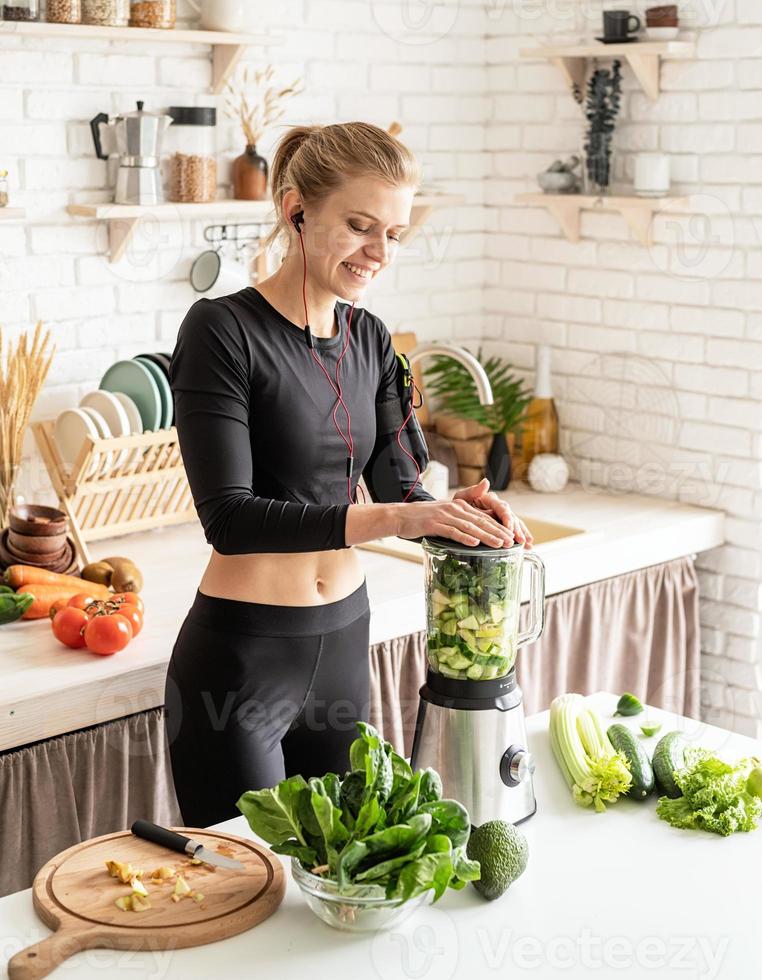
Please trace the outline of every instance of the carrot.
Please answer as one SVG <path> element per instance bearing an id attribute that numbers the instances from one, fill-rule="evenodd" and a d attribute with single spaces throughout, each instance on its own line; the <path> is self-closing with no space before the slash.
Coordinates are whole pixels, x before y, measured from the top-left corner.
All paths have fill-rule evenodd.
<path id="1" fill-rule="evenodd" d="M 91 588 L 92 584 L 76 576 L 66 575 L 53 572 L 43 568 L 19 564 L 10 566 L 6 569 L 5 578 L 7 584 L 16 589 L 26 585 L 37 584 L 68 586 L 80 586 L 80 591 Z"/>
<path id="2" fill-rule="evenodd" d="M 97 598 L 105 598 L 110 594 L 107 588 L 80 580 L 80 585 L 64 585 L 32 583 L 23 587 L 23 592 L 34 597 L 34 601 L 25 612 L 21 618 L 26 619 L 37 619 L 49 616 L 50 608 L 55 601 L 61 599 L 69 599 L 81 592 L 87 592 Z"/>

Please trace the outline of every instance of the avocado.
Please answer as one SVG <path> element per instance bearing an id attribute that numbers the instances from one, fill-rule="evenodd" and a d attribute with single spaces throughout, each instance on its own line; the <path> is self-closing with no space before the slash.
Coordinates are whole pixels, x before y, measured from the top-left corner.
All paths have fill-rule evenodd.
<path id="1" fill-rule="evenodd" d="M 487 822 L 472 830 L 467 846 L 467 856 L 471 859 L 479 861 L 481 868 L 481 878 L 471 883 L 483 897 L 491 901 L 500 897 L 508 888 L 525 870 L 528 859 L 528 845 L 525 836 L 511 824 L 500 819 Z"/>

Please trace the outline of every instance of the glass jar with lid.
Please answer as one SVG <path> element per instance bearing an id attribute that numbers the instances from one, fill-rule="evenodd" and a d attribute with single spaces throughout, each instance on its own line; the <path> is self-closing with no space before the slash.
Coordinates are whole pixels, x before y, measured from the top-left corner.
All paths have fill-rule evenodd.
<path id="1" fill-rule="evenodd" d="M 168 200 L 174 202 L 205 203 L 215 199 L 217 187 L 216 135 L 216 108 L 210 107 L 173 106 L 169 108 L 169 114 L 173 121 L 167 134 L 172 153 L 168 161 Z"/>
<path id="2" fill-rule="evenodd" d="M 176 0 L 132 0 L 130 14 L 130 26 L 145 28 L 168 29 L 174 28 L 176 20 Z"/>
<path id="3" fill-rule="evenodd" d="M 8 180 L 8 172 L 4 169 L 0 169 L 0 208 L 7 206 L 9 201 Z"/>
<path id="4" fill-rule="evenodd" d="M 80 23 L 81 17 L 81 0 L 46 0 L 45 19 L 51 23 L 66 23 L 75 24 Z"/>
<path id="5" fill-rule="evenodd" d="M 39 0 L 4 0 L 0 5 L 0 20 L 11 21 L 37 21 L 40 17 L 40 5 Z"/>
<path id="6" fill-rule="evenodd" d="M 82 23 L 87 24 L 107 26 L 125 26 L 129 25 L 130 9 L 130 0 L 82 0 Z"/>

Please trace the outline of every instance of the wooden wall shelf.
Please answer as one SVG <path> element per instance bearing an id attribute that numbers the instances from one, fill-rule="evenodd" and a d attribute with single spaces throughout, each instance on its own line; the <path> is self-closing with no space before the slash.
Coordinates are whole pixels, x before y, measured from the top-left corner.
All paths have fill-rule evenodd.
<path id="1" fill-rule="evenodd" d="M 576 85 L 583 92 L 593 60 L 619 58 L 627 61 L 645 93 L 653 100 L 658 98 L 660 90 L 660 61 L 662 57 L 677 58 L 691 57 L 695 55 L 695 43 L 675 40 L 659 42 L 642 41 L 620 44 L 606 44 L 597 41 L 576 45 L 551 45 L 520 49 L 520 56 L 524 58 L 549 60 L 558 67 L 569 86 Z"/>
<path id="2" fill-rule="evenodd" d="M 43 22 L 0 21 L 0 39 L 5 35 L 35 37 L 50 37 L 69 40 L 84 39 L 94 39 L 148 43 L 183 43 L 210 45 L 213 49 L 213 93 L 220 93 L 237 65 L 245 48 L 284 43 L 283 35 L 252 34 L 212 31 L 179 29 L 165 30 L 150 28 L 116 27 L 79 24 L 59 24 Z"/>
<path id="3" fill-rule="evenodd" d="M 201 220 L 214 217 L 240 222 L 263 223 L 273 220 L 273 205 L 270 199 L 259 201 L 246 201 L 230 199 L 221 199 L 208 203 L 165 203 L 157 205 L 119 205 L 111 203 L 72 204 L 67 207 L 68 213 L 74 216 L 108 221 L 110 262 L 115 262 L 122 258 L 141 219 L 149 215 L 152 219 L 163 218 L 168 221 L 191 220 Z M 403 238 L 406 244 L 415 236 L 431 211 L 438 207 L 461 203 L 462 199 L 459 195 L 426 193 L 418 195 L 414 198 L 410 227 Z"/>
<path id="4" fill-rule="evenodd" d="M 554 194 L 533 192 L 519 194 L 513 199 L 518 203 L 546 208 L 558 221 L 567 239 L 573 242 L 580 241 L 580 215 L 582 210 L 612 211 L 620 213 L 639 242 L 646 246 L 651 245 L 652 224 L 654 213 L 684 209 L 689 203 L 689 197 L 668 196 L 655 198 L 621 195 L 610 195 Z"/>

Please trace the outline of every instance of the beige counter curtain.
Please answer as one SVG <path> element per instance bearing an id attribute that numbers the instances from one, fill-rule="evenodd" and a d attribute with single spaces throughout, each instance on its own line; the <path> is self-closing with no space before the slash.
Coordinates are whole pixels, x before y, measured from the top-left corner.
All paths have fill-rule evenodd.
<path id="1" fill-rule="evenodd" d="M 79 841 L 128 828 L 138 816 L 166 825 L 182 825 L 175 797 L 161 707 L 0 754 L 0 896 L 29 887 L 37 871 L 55 854 Z M 631 691 L 652 704 L 694 717 L 699 712 L 699 648 L 697 579 L 691 559 L 682 559 L 551 597 L 546 604 L 546 626 L 542 638 L 519 656 L 519 673 L 527 715 L 545 709 L 555 695 L 571 690 L 586 694 L 599 690 Z M 397 749 L 410 756 L 418 704 L 418 692 L 426 673 L 425 631 L 371 646 L 371 721 Z"/>

